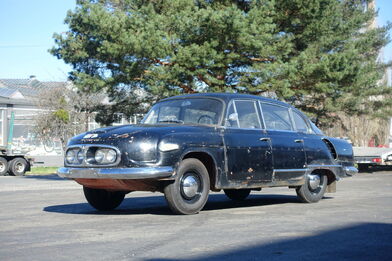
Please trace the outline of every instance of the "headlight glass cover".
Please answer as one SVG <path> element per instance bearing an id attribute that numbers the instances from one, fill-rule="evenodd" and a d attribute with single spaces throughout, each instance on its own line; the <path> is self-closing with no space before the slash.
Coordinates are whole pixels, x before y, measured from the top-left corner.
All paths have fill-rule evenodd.
<path id="1" fill-rule="evenodd" d="M 66 156 L 66 162 L 70 164 L 75 164 L 76 162 L 75 163 L 76 155 L 76 151 L 75 149 L 71 149 L 67 151 Z"/>
<path id="2" fill-rule="evenodd" d="M 117 154 L 115 150 L 111 149 L 106 149 L 98 149 L 95 153 L 95 161 L 100 164 L 109 164 L 114 163 L 117 159 Z"/>

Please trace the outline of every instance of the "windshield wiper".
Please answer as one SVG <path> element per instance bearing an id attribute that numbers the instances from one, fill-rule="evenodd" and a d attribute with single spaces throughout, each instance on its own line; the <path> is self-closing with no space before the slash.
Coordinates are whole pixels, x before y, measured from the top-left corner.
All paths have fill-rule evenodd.
<path id="1" fill-rule="evenodd" d="M 170 119 L 172 120 L 159 120 L 158 123 L 179 123 L 183 124 L 185 122 L 181 120 Z"/>

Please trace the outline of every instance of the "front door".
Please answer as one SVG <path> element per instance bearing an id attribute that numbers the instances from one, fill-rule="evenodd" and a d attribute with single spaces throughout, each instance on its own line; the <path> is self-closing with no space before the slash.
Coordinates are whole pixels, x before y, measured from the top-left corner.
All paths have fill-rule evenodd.
<path id="1" fill-rule="evenodd" d="M 257 102 L 250 100 L 238 100 L 233 102 L 229 105 L 226 122 L 226 128 L 223 133 L 226 150 L 226 166 L 227 180 L 230 182 L 240 182 L 245 185 L 249 183 L 262 181 L 263 182 L 270 182 L 272 179 L 272 155 L 270 139 L 262 128 L 262 122 L 260 118 L 258 106 Z"/>

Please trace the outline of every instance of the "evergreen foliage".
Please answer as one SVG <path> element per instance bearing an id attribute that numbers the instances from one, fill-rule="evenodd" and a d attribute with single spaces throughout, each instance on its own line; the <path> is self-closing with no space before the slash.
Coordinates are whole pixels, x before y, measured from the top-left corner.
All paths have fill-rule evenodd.
<path id="1" fill-rule="evenodd" d="M 324 125 L 332 122 L 340 113 L 385 116 L 391 115 L 392 99 L 388 98 L 392 88 L 387 88 L 381 81 L 387 65 L 378 60 L 380 49 L 387 44 L 390 25 L 378 28 L 372 26 L 376 12 L 365 4 L 363 0 L 180 0 L 78 0 L 76 9 L 68 12 L 65 21 L 70 31 L 54 35 L 56 45 L 50 52 L 74 67 L 69 77 L 81 88 L 90 92 L 107 91 L 113 104 L 101 109 L 101 122 L 110 123 L 109 113 L 117 111 L 130 115 L 138 110 L 138 104 L 144 101 L 152 102 L 160 98 L 184 93 L 207 92 L 235 92 L 259 95 L 273 92 L 281 99 L 292 103 Z M 143 100 L 134 91 L 141 88 L 147 92 Z"/>

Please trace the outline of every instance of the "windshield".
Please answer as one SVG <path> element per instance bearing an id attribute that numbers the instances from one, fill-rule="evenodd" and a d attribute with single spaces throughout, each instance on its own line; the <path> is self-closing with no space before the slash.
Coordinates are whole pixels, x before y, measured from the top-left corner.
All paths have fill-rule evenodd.
<path id="1" fill-rule="evenodd" d="M 222 102 L 218 100 L 206 98 L 194 98 L 190 99 L 186 99 L 170 100 L 158 103 L 152 107 L 141 123 L 148 124 L 167 124 L 172 123 L 198 125 L 217 125 L 221 117 L 223 106 Z"/>

